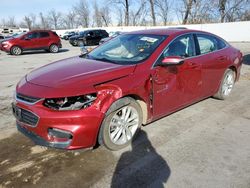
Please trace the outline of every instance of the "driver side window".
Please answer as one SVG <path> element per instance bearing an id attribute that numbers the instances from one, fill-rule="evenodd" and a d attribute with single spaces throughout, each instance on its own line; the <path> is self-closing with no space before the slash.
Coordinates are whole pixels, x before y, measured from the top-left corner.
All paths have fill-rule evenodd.
<path id="1" fill-rule="evenodd" d="M 163 56 L 165 57 L 172 56 L 177 56 L 186 58 L 187 57 L 191 57 L 195 55 L 195 50 L 193 36 L 190 34 L 188 35 L 181 36 L 177 38 L 173 41 L 171 42 L 167 49 L 163 52 Z"/>
<path id="2" fill-rule="evenodd" d="M 38 37 L 38 33 L 34 32 L 27 35 L 28 40 L 29 39 L 39 38 Z"/>

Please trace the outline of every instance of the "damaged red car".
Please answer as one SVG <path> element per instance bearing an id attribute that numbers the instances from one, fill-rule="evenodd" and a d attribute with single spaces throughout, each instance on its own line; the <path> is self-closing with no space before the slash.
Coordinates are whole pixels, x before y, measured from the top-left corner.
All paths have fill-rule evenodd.
<path id="1" fill-rule="evenodd" d="M 226 41 L 215 35 L 205 32 L 186 29 L 156 29 L 131 32 L 119 36 L 96 48 L 91 52 L 82 56 L 65 59 L 45 66 L 33 71 L 25 76 L 18 84 L 16 88 L 15 97 L 12 107 L 16 120 L 18 130 L 33 140 L 36 144 L 67 149 L 75 149 L 92 147 L 99 143 L 112 150 L 117 150 L 125 147 L 130 144 L 142 126 L 203 99 L 213 96 L 219 99 L 224 99 L 228 97 L 235 83 L 239 78 L 242 61 L 242 53 L 231 46 Z"/>

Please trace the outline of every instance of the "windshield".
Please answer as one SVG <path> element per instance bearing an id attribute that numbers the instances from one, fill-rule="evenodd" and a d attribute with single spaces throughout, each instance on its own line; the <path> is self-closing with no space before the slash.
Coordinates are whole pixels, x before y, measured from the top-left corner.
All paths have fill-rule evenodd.
<path id="1" fill-rule="evenodd" d="M 161 43 L 163 41 L 168 37 L 166 36 L 161 35 L 139 34 L 124 34 L 126 35 L 121 35 L 95 49 L 91 52 L 88 54 L 88 58 L 92 59 L 99 60 L 116 63 L 121 64 L 135 64 L 140 62 L 148 58 Z"/>
<path id="2" fill-rule="evenodd" d="M 17 38 L 21 37 L 27 33 L 25 32 L 23 33 L 17 34 L 13 34 L 12 37 Z"/>
<path id="3" fill-rule="evenodd" d="M 79 32 L 80 37 L 81 36 L 84 36 L 85 32 L 83 31 L 81 32 Z"/>

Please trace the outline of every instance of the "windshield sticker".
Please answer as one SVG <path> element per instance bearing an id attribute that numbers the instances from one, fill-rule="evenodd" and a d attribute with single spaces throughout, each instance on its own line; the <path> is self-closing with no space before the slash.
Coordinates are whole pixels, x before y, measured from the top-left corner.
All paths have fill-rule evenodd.
<path id="1" fill-rule="evenodd" d="M 156 42 L 158 39 L 156 38 L 147 37 L 143 37 L 139 40 L 141 40 L 152 43 Z"/>

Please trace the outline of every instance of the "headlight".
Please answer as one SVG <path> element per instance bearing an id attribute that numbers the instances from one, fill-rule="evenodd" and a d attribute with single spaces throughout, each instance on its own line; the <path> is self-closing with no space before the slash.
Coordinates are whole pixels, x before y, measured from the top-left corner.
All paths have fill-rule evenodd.
<path id="1" fill-rule="evenodd" d="M 47 107 L 56 110 L 78 110 L 86 108 L 93 104 L 96 98 L 96 94 L 95 93 L 93 94 L 84 95 L 72 97 L 57 98 L 45 99 L 44 103 L 42 104 Z"/>
<path id="2" fill-rule="evenodd" d="M 6 45 L 10 43 L 7 41 L 2 42 L 3 45 Z"/>

